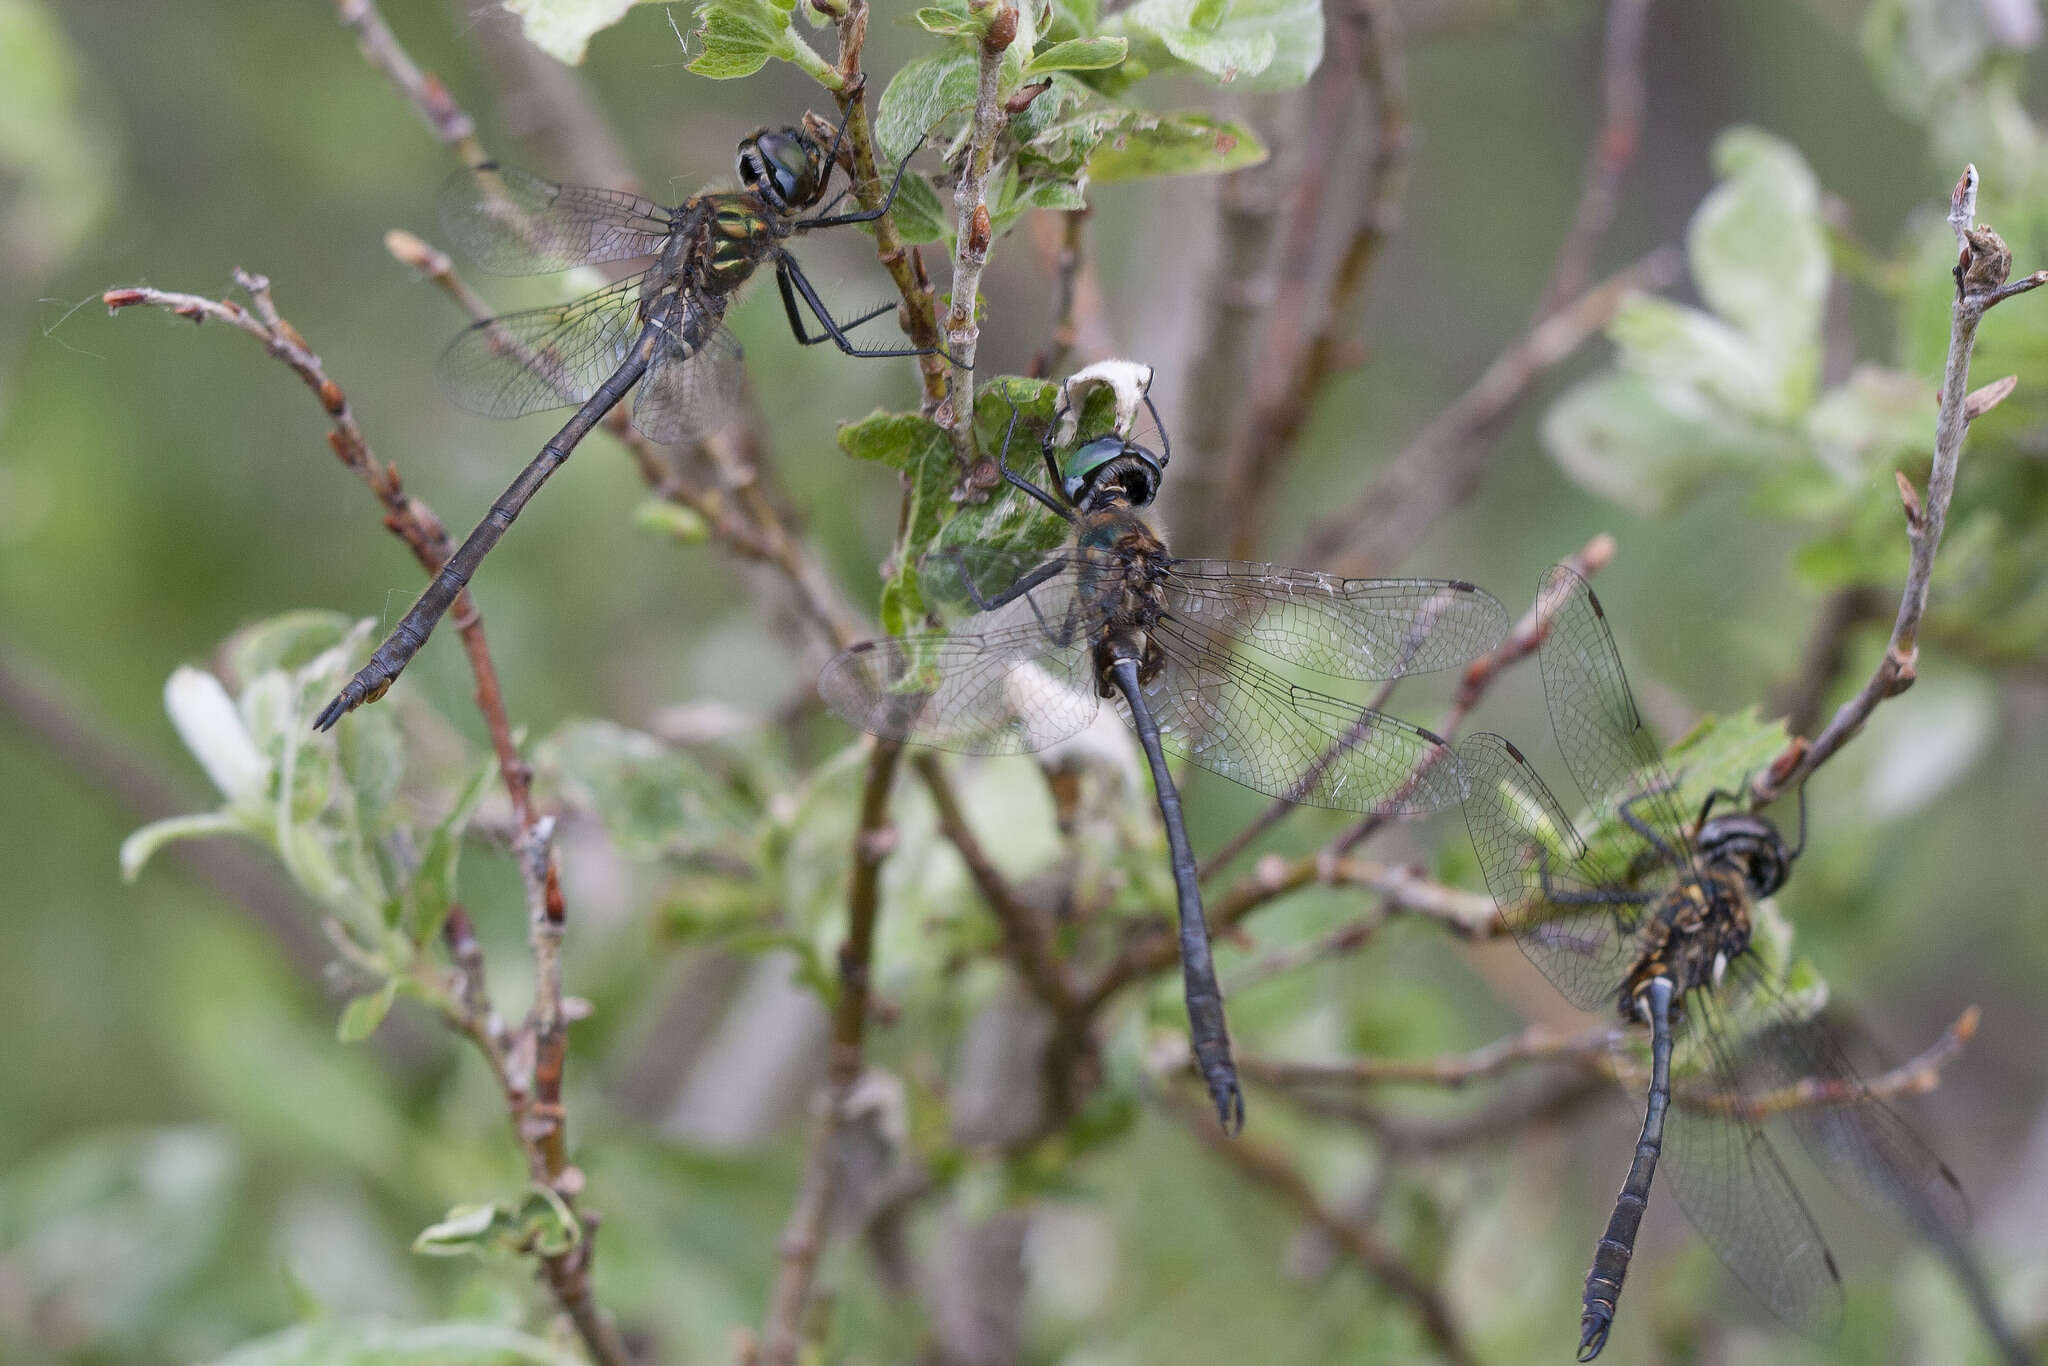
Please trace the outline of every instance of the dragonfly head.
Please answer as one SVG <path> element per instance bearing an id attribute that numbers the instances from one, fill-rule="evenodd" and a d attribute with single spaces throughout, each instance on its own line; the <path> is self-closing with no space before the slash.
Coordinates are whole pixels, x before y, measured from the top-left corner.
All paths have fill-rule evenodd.
<path id="1" fill-rule="evenodd" d="M 1795 854 L 1786 844 L 1776 825 L 1767 819 L 1744 811 L 1709 818 L 1698 830 L 1698 845 L 1701 856 L 1710 864 L 1734 865 L 1741 873 L 1751 894 L 1758 897 L 1772 895 L 1787 879 Z"/>
<path id="2" fill-rule="evenodd" d="M 1059 470 L 1061 489 L 1070 503 L 1083 508 L 1114 493 L 1134 508 L 1147 506 L 1154 500 L 1163 477 L 1164 459 L 1143 446 L 1113 434 L 1085 443 L 1069 455 Z"/>
<path id="3" fill-rule="evenodd" d="M 736 166 L 739 183 L 780 214 L 792 215 L 817 203 L 822 198 L 830 173 L 825 152 L 811 136 L 795 127 L 759 130 L 741 142 L 737 151 Z"/>

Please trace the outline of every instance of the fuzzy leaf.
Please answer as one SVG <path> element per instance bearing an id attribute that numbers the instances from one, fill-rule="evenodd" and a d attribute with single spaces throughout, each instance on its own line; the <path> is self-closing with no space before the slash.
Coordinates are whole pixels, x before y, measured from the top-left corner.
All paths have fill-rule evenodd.
<path id="1" fill-rule="evenodd" d="M 692 36 L 700 51 L 687 65 L 690 72 L 713 79 L 731 79 L 753 75 L 771 59 L 793 63 L 829 85 L 836 81 L 832 68 L 791 30 L 791 14 L 796 0 L 702 0 L 697 9 L 698 27 Z"/>
<path id="2" fill-rule="evenodd" d="M 398 983 L 394 977 L 377 990 L 361 994 L 351 999 L 343 1009 L 337 1024 L 337 1040 L 345 1045 L 364 1041 L 372 1035 L 389 1012 L 396 998 Z"/>
<path id="3" fill-rule="evenodd" d="M 270 784 L 271 764 L 259 748 L 236 705 L 218 679 L 203 670 L 181 666 L 167 681 L 164 694 L 165 707 L 182 741 L 206 771 L 218 791 L 230 804 L 261 804 Z"/>
<path id="4" fill-rule="evenodd" d="M 179 840 L 252 833 L 249 821 L 229 811 L 215 811 L 167 818 L 145 825 L 128 836 L 119 847 L 119 864 L 124 882 L 134 882 L 148 862 L 164 846 Z"/>
<path id="5" fill-rule="evenodd" d="M 639 0 L 503 0 L 505 9 L 519 17 L 524 35 L 533 45 L 566 64 L 577 65 L 582 63 L 590 37 L 617 23 Z"/>
<path id="6" fill-rule="evenodd" d="M 1060 71 L 1110 69 L 1122 63 L 1128 51 L 1128 41 L 1120 37 L 1095 37 L 1069 40 L 1053 44 L 1038 51 L 1025 66 L 1024 75 L 1029 79 Z"/>
<path id="7" fill-rule="evenodd" d="M 1705 302 L 1776 355 L 1797 357 L 1816 347 L 1830 269 L 1817 181 L 1799 153 L 1787 143 L 1753 128 L 1737 127 L 1724 131 L 1714 143 L 1713 162 L 1722 182 L 1704 199 L 1688 227 L 1687 248 L 1692 274 Z"/>
<path id="8" fill-rule="evenodd" d="M 1109 183 L 1173 175 L 1222 173 L 1261 163 L 1269 156 L 1266 147 L 1248 127 L 1197 113 L 1153 114 L 1132 110 L 1123 125 L 1107 133 L 1088 160 L 1088 174 L 1096 183 Z"/>
<path id="9" fill-rule="evenodd" d="M 1104 23 L 1104 31 L 1152 38 L 1179 62 L 1221 83 L 1254 89 L 1281 89 L 1302 85 L 1321 62 L 1323 47 L 1323 13 L 1319 0 L 1140 0 Z"/>
<path id="10" fill-rule="evenodd" d="M 875 108 L 875 137 L 882 155 L 893 163 L 904 158 L 924 135 L 950 117 L 967 114 L 973 107 L 977 86 L 977 62 L 973 54 L 951 49 L 910 61 L 892 78 Z"/>

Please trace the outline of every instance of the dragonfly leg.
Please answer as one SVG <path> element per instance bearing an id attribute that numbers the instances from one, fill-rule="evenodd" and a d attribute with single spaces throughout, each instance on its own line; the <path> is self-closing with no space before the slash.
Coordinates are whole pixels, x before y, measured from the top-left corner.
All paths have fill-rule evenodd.
<path id="1" fill-rule="evenodd" d="M 1662 782 L 1634 794 L 1620 803 L 1617 812 L 1620 818 L 1668 861 L 1683 868 L 1687 863 L 1661 835 L 1635 814 L 1634 809 L 1638 803 L 1670 792 L 1673 783 Z"/>
<path id="2" fill-rule="evenodd" d="M 1550 881 L 1549 858 L 1548 850 L 1538 849 L 1538 869 L 1540 885 L 1545 898 L 1555 904 L 1564 905 L 1645 905 L 1656 898 L 1652 892 L 1615 888 L 1584 890 L 1555 888 Z"/>
<path id="3" fill-rule="evenodd" d="M 846 329 L 879 316 L 894 305 L 885 306 L 843 325 L 833 317 L 792 256 L 784 253 L 777 258 L 777 279 L 798 340 L 806 345 L 830 339 L 846 355 L 864 358 L 882 358 L 929 355 L 938 353 L 934 348 L 899 347 L 863 347 L 855 345 L 846 334 Z M 825 332 L 822 337 L 810 337 L 802 324 L 791 289 L 803 299 Z"/>
<path id="4" fill-rule="evenodd" d="M 1642 1130 L 1630 1170 L 1599 1244 L 1584 1287 L 1581 1340 L 1576 1359 L 1587 1363 L 1599 1355 L 1607 1340 L 1662 1147 L 1664 1124 L 1670 1101 L 1671 1017 L 1673 982 L 1666 976 L 1653 977 L 1643 991 L 1652 1032 L 1652 1073 Z"/>
<path id="5" fill-rule="evenodd" d="M 802 230 L 874 221 L 890 211 L 909 162 L 915 155 L 929 135 L 927 130 L 898 163 L 882 202 L 873 209 L 840 214 L 822 214 L 794 223 L 794 229 Z"/>
<path id="6" fill-rule="evenodd" d="M 1211 946 L 1200 898 L 1196 863 L 1185 829 L 1180 800 L 1162 748 L 1157 724 L 1144 698 L 1135 660 L 1126 655 L 1112 661 L 1111 675 L 1127 703 L 1155 782 L 1158 804 L 1167 835 L 1177 896 L 1185 1004 L 1189 1018 L 1191 1047 L 1225 1131 L 1234 1135 L 1242 1130 L 1244 1119 L 1243 1097 L 1231 1056 L 1222 996 L 1214 968 Z"/>
<path id="7" fill-rule="evenodd" d="M 1073 511 L 1044 490 L 1011 470 L 1007 463 L 1008 453 L 1020 411 L 1014 401 L 1006 393 L 1001 396 L 1009 403 L 1011 415 L 1005 430 L 1001 454 L 998 460 L 1005 481 L 1034 499 L 1070 524 L 1074 519 Z"/>
<path id="8" fill-rule="evenodd" d="M 315 719 L 314 728 L 326 732 L 357 706 L 380 699 L 434 630 L 438 622 L 467 585 L 477 568 L 537 491 L 566 460 L 587 433 L 613 408 L 642 376 L 663 333 L 650 324 L 624 362 L 577 411 L 502 494 L 371 657 Z"/>

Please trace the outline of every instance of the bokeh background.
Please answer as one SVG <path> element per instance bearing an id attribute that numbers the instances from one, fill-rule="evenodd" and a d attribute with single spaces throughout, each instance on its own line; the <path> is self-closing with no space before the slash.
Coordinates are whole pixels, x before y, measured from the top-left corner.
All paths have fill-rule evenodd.
<path id="1" fill-rule="evenodd" d="M 381 246 L 393 226 L 431 234 L 447 156 L 322 5 L 0 0 L 0 861 L 0 1360 L 202 1361 L 300 1321 L 485 1322 L 549 1331 L 525 1262 L 415 1257 L 410 1240 L 452 1205 L 517 1190 L 521 1174 L 483 1069 L 404 1002 L 371 1043 L 342 1046 L 314 910 L 257 846 L 195 846 L 124 884 L 115 851 L 143 820 L 218 801 L 164 713 L 164 680 L 248 623 L 306 607 L 392 622 L 419 588 L 417 569 L 325 446 L 322 416 L 299 384 L 243 337 L 145 310 L 109 319 L 98 292 L 137 283 L 220 296 L 237 266 L 271 276 L 279 303 L 349 393 L 371 442 L 452 525 L 467 527 L 552 426 L 472 419 L 436 393 L 431 360 L 462 319 Z M 2047 314 L 2024 298 L 1990 316 L 1974 375 L 2019 374 L 2019 396 L 1972 433 L 1916 686 L 1813 783 L 1814 845 L 1781 905 L 1839 1001 L 1894 1056 L 1916 1053 L 1973 1002 L 1983 1027 L 1915 1116 L 1973 1196 L 1977 1247 L 2010 1306 L 2039 1331 L 2048 1287 L 2048 1073 L 2044 1068 L 2048 775 Z M 1009 1360 L 1068 1363 L 1414 1361 L 1429 1351 L 1398 1304 L 1144 1100 L 1147 1037 L 1177 1028 L 1173 982 L 1110 1018 L 1113 1083 L 1140 1100 L 1113 1139 L 1012 1166 L 947 1145 L 942 1119 L 906 1139 L 940 1174 L 899 1233 L 834 1248 L 828 1361 Z M 2031 0 L 1737 0 L 1650 7 L 1640 148 L 1596 261 L 1605 270 L 1684 237 L 1729 126 L 1764 129 L 1812 168 L 1833 263 L 1815 392 L 1882 366 L 1928 402 L 1897 422 L 1927 433 L 1946 334 L 1945 196 L 1968 158 L 2023 271 L 2043 260 L 2040 15 Z M 729 1360 L 735 1327 L 758 1324 L 801 1159 L 823 1015 L 781 959 L 691 937 L 676 871 L 562 789 L 572 991 L 596 1009 L 572 1036 L 572 1136 L 604 1224 L 598 1294 L 659 1360 Z M 1905 555 L 1888 469 L 1925 470 L 1925 443 L 1866 441 L 1822 497 L 1790 467 L 1820 457 L 1731 424 L 1690 446 L 1665 412 L 1619 428 L 1698 463 L 1686 488 L 1621 502 L 1559 459 L 1562 402 L 1615 374 L 1614 346 L 1595 339 L 1519 404 L 1481 483 L 1398 567 L 1478 580 L 1520 612 L 1544 566 L 1608 530 L 1619 551 L 1599 584 L 1647 707 L 1673 739 L 1701 714 L 1766 707 L 1799 677 L 1818 604 L 1844 581 L 1895 594 Z M 1258 552 L 1284 561 L 1317 515 L 1350 496 L 1528 325 L 1573 212 L 1600 106 L 1604 6 L 1574 0 L 1401 3 L 1414 145 L 1401 218 L 1368 282 L 1357 360 L 1328 390 L 1262 532 Z M 751 569 L 650 526 L 632 465 L 594 441 L 520 520 L 478 586 L 515 722 L 537 740 L 586 717 L 669 736 L 710 734 L 799 806 L 792 933 L 835 943 L 857 757 L 843 728 L 804 709 L 816 664 Z M 1625 1163 L 1634 1125 L 1620 1101 L 1414 1163 L 1386 1183 L 1374 1144 L 1254 1092 L 1254 1125 L 1287 1145 L 1334 1207 L 1357 1203 L 1441 1281 L 1482 1360 L 1566 1359 L 1586 1255 Z M 570 82 L 600 117 L 576 148 L 661 198 L 719 179 L 741 133 L 824 100 L 786 66 L 725 84 L 692 76 L 664 9 L 637 7 L 571 72 L 526 52 L 495 8 L 473 1 L 390 6 L 399 38 L 479 116 L 488 146 L 547 173 L 566 166 L 547 82 Z M 1990 1358 L 1948 1279 L 1896 1229 L 1821 1197 L 1850 1286 L 1850 1323 L 1832 1345 L 1792 1337 L 1731 1283 L 1667 1199 L 1655 1200 L 1610 1360 L 1957 1362 Z M 1458 945 L 1432 926 L 1398 924 L 1367 948 L 1232 996 L 1235 1034 L 1266 1053 L 1426 1055 L 1477 1046 L 1532 1019 L 1582 1023 L 1508 944 Z M 870 614 L 899 494 L 889 474 L 839 453 L 839 423 L 916 400 L 910 368 L 791 346 L 771 288 L 736 309 L 777 477 L 852 604 Z M 1217 177 L 1103 188 L 1086 239 L 1104 304 L 1085 342 L 1148 360 L 1179 452 L 1170 522 L 1191 554 L 1208 520 L 1188 379 L 1217 251 Z M 896 1010 L 872 1050 L 919 1097 L 973 1077 L 972 1021 L 1003 989 L 1000 969 L 940 960 L 929 925 L 975 923 L 979 905 L 908 782 L 879 982 Z M 984 374 L 1020 369 L 1051 329 L 1050 232 L 1029 220 L 999 245 L 985 282 Z M 966 778 L 983 834 L 1022 878 L 1056 849 L 1032 770 L 1021 759 Z M 464 857 L 462 885 L 510 1009 L 524 999 L 523 919 L 510 862 L 486 838 Z M 400 685 L 458 748 L 481 737 L 453 638 L 436 640 Z M 1362 894 L 1312 890 L 1264 912 L 1223 970 L 1356 917 Z M 1294 145 L 1281 102 L 1174 77 L 1137 97 L 1276 127 L 1276 194 Z M 866 239 L 847 233 L 804 245 L 810 274 L 849 307 L 888 297 Z M 1477 889 L 1455 812 L 1382 846 Z M 1197 846 L 1217 846 L 1263 804 L 1220 780 L 1190 780 Z M 1533 666 L 1501 683 L 1477 722 L 1548 746 Z M 881 0 L 866 61 L 879 80 L 932 41 Z M 956 1321 L 994 1299 L 1018 1316 L 1006 1355 L 971 1357 Z M 1851 632 L 1830 703 L 1875 665 L 1884 626 Z M 1337 829 L 1334 816 L 1299 813 L 1269 843 L 1299 853 Z M 557 297 L 546 281 L 490 283 L 499 306 Z M 1359 185 L 1356 143 L 1325 166 L 1337 194 Z M 1396 1093 L 1387 1103 L 1431 1115 L 1461 1099 Z M 1426 685 L 1401 700 L 1426 725 L 1439 707 Z M 1761 425 L 1809 432 L 1801 406 Z"/>

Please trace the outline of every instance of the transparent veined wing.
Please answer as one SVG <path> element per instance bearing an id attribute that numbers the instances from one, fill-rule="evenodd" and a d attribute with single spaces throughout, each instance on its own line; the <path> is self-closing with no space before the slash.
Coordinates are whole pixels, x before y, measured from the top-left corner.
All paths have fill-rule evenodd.
<path id="1" fill-rule="evenodd" d="M 1688 1018 L 1677 1026 L 1673 1062 L 1673 1097 L 1659 1168 L 1687 1216 L 1733 1274 L 1784 1321 L 1812 1337 L 1826 1338 L 1840 1325 L 1844 1302 L 1838 1269 L 1818 1227 L 1768 1137 L 1740 1107 L 1767 1094 L 1772 1084 L 1767 1072 L 1745 1062 L 1722 1014 L 1726 1007 L 1712 992 L 1694 991 L 1687 999 Z"/>
<path id="2" fill-rule="evenodd" d="M 449 396 L 464 409 L 489 417 L 510 418 L 583 402 L 621 366 L 644 328 L 639 312 L 641 277 L 630 278 L 566 304 L 512 313 L 478 323 L 458 334 L 445 348 L 437 365 L 437 376 Z"/>
<path id="3" fill-rule="evenodd" d="M 1470 788 L 1464 807 L 1468 828 L 1486 880 L 1504 922 L 1524 952 L 1565 997 L 1582 1009 L 1605 1010 L 1617 999 L 1652 893 L 1622 885 L 1613 869 L 1594 856 L 1551 791 L 1512 743 L 1495 733 L 1471 735 L 1459 749 Z"/>
<path id="4" fill-rule="evenodd" d="M 1151 632 L 1162 666 L 1142 690 L 1166 746 L 1199 765 L 1262 793 L 1301 804 L 1357 811 L 1424 812 L 1458 804 L 1464 797 L 1463 767 L 1439 737 L 1390 716 L 1293 684 L 1233 651 L 1229 638 L 1183 618 L 1167 618 Z"/>
<path id="5" fill-rule="evenodd" d="M 994 611 L 975 616 L 954 633 L 870 641 L 844 651 L 827 665 L 818 683 L 821 697 L 835 714 L 858 728 L 899 741 L 970 754 L 1014 754 L 1041 750 L 1082 730 L 1096 714 L 1099 702 L 1090 673 L 1090 638 L 1071 628 L 1074 596 L 1070 578 L 1060 576 Z"/>
<path id="6" fill-rule="evenodd" d="M 737 411 L 744 388 L 744 366 L 741 345 L 710 309 L 677 296 L 663 312 L 664 338 L 634 395 L 633 424 L 656 443 L 674 445 L 711 435 L 727 425 Z"/>
<path id="7" fill-rule="evenodd" d="M 579 266 L 657 255 L 677 226 L 669 210 L 640 197 L 619 191 L 559 184 L 511 167 L 488 163 L 472 170 L 457 171 L 444 185 L 439 199 L 442 221 L 458 253 L 488 273 L 502 275 L 547 274 Z"/>
<path id="8" fill-rule="evenodd" d="M 1539 592 L 1539 608 L 1552 622 L 1538 654 L 1556 739 L 1568 767 L 1595 816 L 1595 827 L 1607 823 L 1625 802 L 1631 814 L 1655 832 L 1681 862 L 1691 863 L 1692 847 L 1676 796 L 1676 785 L 1664 767 L 1658 742 L 1637 708 L 1603 609 L 1587 583 L 1569 568 L 1560 564 L 1545 572 Z"/>
<path id="9" fill-rule="evenodd" d="M 1234 635 L 1277 659 L 1337 677 L 1379 681 L 1458 666 L 1494 648 L 1504 636 L 1509 623 L 1505 608 L 1491 595 L 1462 580 L 1351 579 L 1259 563 L 1210 559 L 1173 560 L 1163 586 L 1169 611 Z"/>

